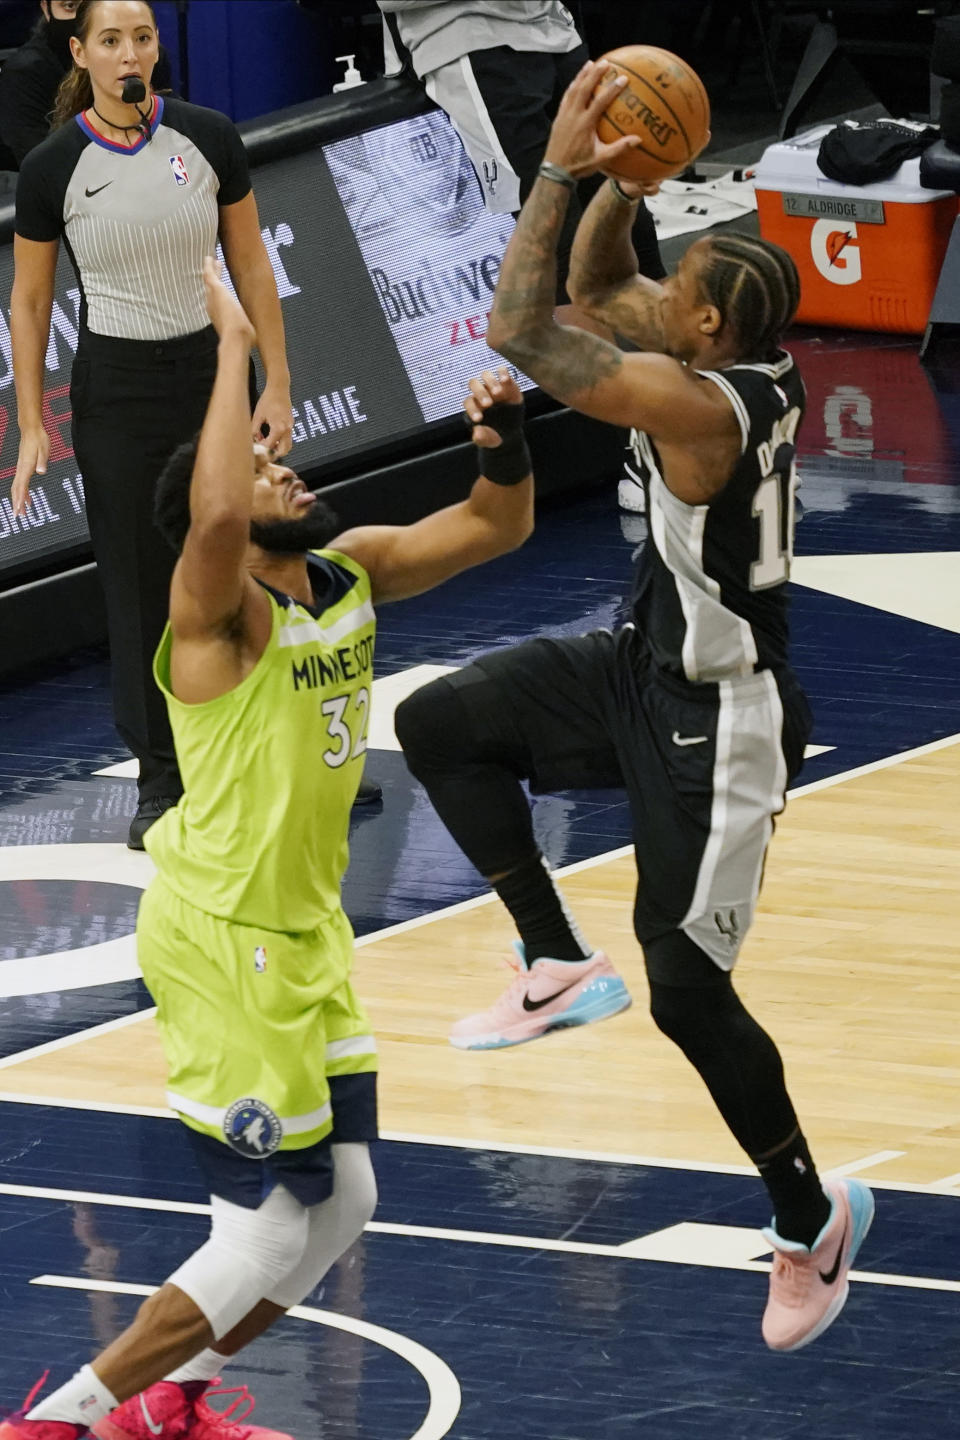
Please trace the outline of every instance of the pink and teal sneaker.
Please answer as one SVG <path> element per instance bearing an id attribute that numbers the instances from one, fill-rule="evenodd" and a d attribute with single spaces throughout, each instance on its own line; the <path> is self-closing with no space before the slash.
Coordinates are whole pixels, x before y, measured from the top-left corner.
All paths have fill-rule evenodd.
<path id="1" fill-rule="evenodd" d="M 776 1252 L 770 1278 L 769 1296 L 762 1323 L 763 1339 L 775 1351 L 796 1351 L 816 1339 L 834 1322 L 845 1304 L 849 1290 L 848 1273 L 874 1218 L 874 1199 L 869 1187 L 854 1178 L 825 1181 L 824 1188 L 833 1205 L 831 1216 L 811 1247 L 783 1239 L 770 1227 L 762 1232 Z"/>
<path id="2" fill-rule="evenodd" d="M 458 1049 L 481 1050 L 507 1047 L 538 1038 L 551 1030 L 588 1024 L 614 1015 L 630 1006 L 632 997 L 603 951 L 596 951 L 581 962 L 565 962 L 543 957 L 527 965 L 522 943 L 514 942 L 515 955 L 506 962 L 516 971 L 516 977 L 491 1008 L 455 1023 L 450 1034 L 450 1042 Z"/>

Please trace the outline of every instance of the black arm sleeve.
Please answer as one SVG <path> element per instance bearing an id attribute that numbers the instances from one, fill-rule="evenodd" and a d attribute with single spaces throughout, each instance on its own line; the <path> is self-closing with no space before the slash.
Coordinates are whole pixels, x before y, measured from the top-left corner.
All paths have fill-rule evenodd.
<path id="1" fill-rule="evenodd" d="M 223 206 L 233 204 L 245 198 L 252 188 L 247 157 L 239 134 L 231 121 L 226 121 L 222 134 L 221 151 L 215 167 L 220 180 L 220 189 L 218 195 L 218 205 Z"/>

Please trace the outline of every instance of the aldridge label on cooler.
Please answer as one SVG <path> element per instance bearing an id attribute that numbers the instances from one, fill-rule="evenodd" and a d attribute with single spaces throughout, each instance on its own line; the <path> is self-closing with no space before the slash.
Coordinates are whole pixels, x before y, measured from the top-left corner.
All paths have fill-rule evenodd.
<path id="1" fill-rule="evenodd" d="M 848 197 L 784 192 L 782 196 L 783 208 L 786 215 L 800 218 L 844 220 L 881 225 L 885 224 L 884 201 L 861 197 Z"/>

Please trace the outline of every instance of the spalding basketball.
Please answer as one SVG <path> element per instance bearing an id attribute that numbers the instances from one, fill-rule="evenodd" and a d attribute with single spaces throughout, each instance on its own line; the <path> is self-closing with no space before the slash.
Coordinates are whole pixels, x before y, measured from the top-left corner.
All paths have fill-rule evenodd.
<path id="1" fill-rule="evenodd" d="M 602 143 L 611 143 L 627 135 L 639 136 L 641 144 L 618 157 L 612 168 L 625 179 L 657 183 L 683 171 L 708 143 L 710 122 L 709 100 L 701 80 L 684 60 L 665 50 L 650 46 L 635 45 L 618 48 L 601 57 L 601 63 L 627 78 L 627 82 L 606 107 L 596 129 Z"/>

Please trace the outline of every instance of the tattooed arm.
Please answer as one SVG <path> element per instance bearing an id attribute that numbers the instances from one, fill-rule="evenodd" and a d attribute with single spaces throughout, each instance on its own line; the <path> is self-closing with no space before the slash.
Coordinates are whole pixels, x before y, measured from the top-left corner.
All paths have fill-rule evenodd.
<path id="1" fill-rule="evenodd" d="M 628 427 L 634 426 L 666 440 L 699 440 L 726 428 L 730 420 L 728 404 L 718 407 L 716 386 L 700 381 L 676 360 L 661 354 L 624 354 L 615 346 L 586 331 L 559 325 L 554 318 L 557 240 L 568 201 L 568 191 L 559 184 L 540 177 L 523 209 L 505 254 L 495 295 L 487 338 L 489 345 L 505 356 L 553 397 L 588 415 Z"/>
<path id="2" fill-rule="evenodd" d="M 605 183 L 593 198 L 578 227 L 572 249 L 567 287 L 571 298 L 580 309 L 647 351 L 663 352 L 664 345 L 661 315 L 662 285 L 640 275 L 631 237 L 636 205 L 616 196 L 611 185 Z"/>
<path id="3" fill-rule="evenodd" d="M 731 406 L 716 386 L 664 353 L 624 354 L 617 347 L 586 331 L 561 326 L 555 321 L 556 246 L 571 193 L 566 186 L 542 177 L 537 179 L 504 255 L 486 340 L 551 395 L 587 415 L 627 427 L 636 427 L 677 446 L 724 444 L 738 433 Z M 546 159 L 577 178 L 608 165 L 631 142 L 625 139 L 604 147 L 596 138 L 597 117 L 615 89 L 597 84 L 603 78 L 603 66 L 589 62 L 567 90 L 552 128 Z"/>

